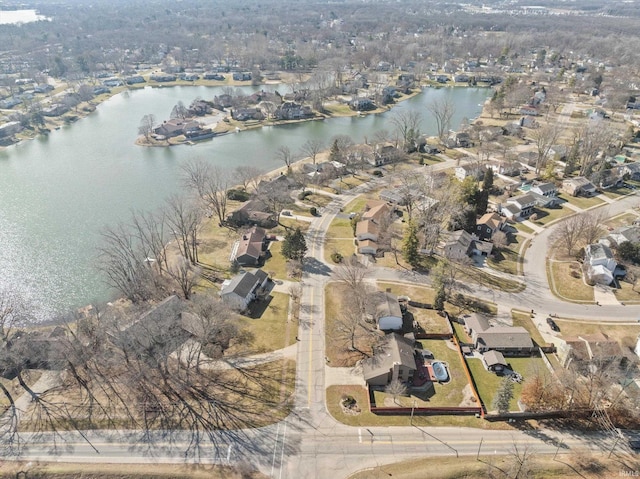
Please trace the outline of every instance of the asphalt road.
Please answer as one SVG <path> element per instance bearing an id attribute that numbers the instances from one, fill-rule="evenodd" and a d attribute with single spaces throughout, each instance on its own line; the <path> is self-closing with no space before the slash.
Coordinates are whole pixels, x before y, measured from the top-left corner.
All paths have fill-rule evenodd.
<path id="1" fill-rule="evenodd" d="M 340 208 L 364 191 L 386 182 L 387 178 L 375 180 L 337 198 L 323 210 L 321 217 L 314 218 L 306 235 L 309 259 L 305 263 L 300 317 L 294 413 L 285 420 L 265 428 L 243 431 L 213 434 L 216 446 L 203 446 L 198 455 L 185 456 L 192 439 L 188 434 L 173 433 L 170 437 L 160 435 L 151 441 L 143 441 L 137 432 L 95 431 L 86 433 L 87 442 L 78 433 L 66 433 L 56 438 L 49 435 L 22 435 L 23 441 L 29 445 L 18 455 L 12 455 L 11 445 L 2 444 L 2 457 L 49 461 L 141 463 L 152 462 L 180 463 L 189 462 L 234 464 L 250 461 L 269 477 L 295 479 L 299 478 L 338 479 L 358 470 L 416 457 L 461 455 L 488 454 L 509 454 L 515 442 L 520 447 L 529 447 L 537 453 L 567 453 L 576 449 L 610 450 L 616 442 L 612 437 L 562 431 L 489 431 L 481 428 L 351 427 L 337 422 L 327 413 L 325 401 L 325 371 L 328 366 L 325 359 L 324 289 L 331 276 L 331 266 L 324 263 L 323 248 L 325 232 Z M 558 313 L 563 316 L 599 320 L 633 320 L 640 315 L 640 308 L 633 306 L 589 306 L 564 303 L 550 293 L 546 280 L 545 259 L 553 227 L 536 236 L 525 255 L 524 270 L 527 287 L 523 293 L 505 293 L 477 285 L 466 285 L 470 294 L 512 307 Z M 429 283 L 429 277 L 410 272 L 377 268 L 375 277 L 410 283 Z M 638 200 L 635 195 L 607 206 L 612 215 L 637 205 Z M 448 168 L 456 164 L 452 160 L 430 167 L 432 171 Z"/>

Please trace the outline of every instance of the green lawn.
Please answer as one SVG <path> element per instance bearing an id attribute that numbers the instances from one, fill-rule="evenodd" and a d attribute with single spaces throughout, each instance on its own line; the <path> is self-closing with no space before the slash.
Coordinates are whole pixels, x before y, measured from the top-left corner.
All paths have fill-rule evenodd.
<path id="1" fill-rule="evenodd" d="M 632 303 L 637 304 L 640 300 L 640 284 L 635 287 L 635 292 L 632 284 L 623 280 L 624 281 L 619 281 L 620 288 L 614 290 L 617 299 L 626 303 Z"/>
<path id="2" fill-rule="evenodd" d="M 532 339 L 536 344 L 543 347 L 546 343 L 542 337 L 538 329 L 532 320 L 529 312 L 523 312 L 512 310 L 513 326 L 520 326 L 525 328 L 530 334 Z"/>
<path id="3" fill-rule="evenodd" d="M 353 228 L 352 228 L 350 220 L 346 218 L 335 218 L 331 223 L 326 233 L 326 239 L 345 239 L 354 238 Z"/>
<path id="4" fill-rule="evenodd" d="M 521 222 L 517 222 L 512 224 L 517 230 L 523 233 L 528 234 L 533 234 L 534 230 Z"/>
<path id="5" fill-rule="evenodd" d="M 554 261 L 548 263 L 547 271 L 552 277 L 553 281 L 550 285 L 553 293 L 561 298 L 569 301 L 584 302 L 593 302 L 594 298 L 593 287 L 587 285 L 583 282 L 581 270 L 579 263 L 575 262 L 558 262 Z M 579 277 L 573 277 L 572 272 L 577 275 L 580 273 Z"/>
<path id="6" fill-rule="evenodd" d="M 256 304 L 256 309 L 261 316 L 255 318 L 242 316 L 239 320 L 242 330 L 251 333 L 252 337 L 249 347 L 242 345 L 242 352 L 249 348 L 250 353 L 274 351 L 295 343 L 295 338 L 297 330 L 297 324 L 291 322 L 289 335 L 287 339 L 286 330 L 288 317 L 289 303 L 289 295 L 283 293 L 271 292 L 272 297 L 268 304 Z M 233 348 L 231 352 L 238 353 L 239 351 Z"/>
<path id="7" fill-rule="evenodd" d="M 629 195 L 634 193 L 634 190 L 632 190 L 625 188 L 619 187 L 621 188 L 611 188 L 603 191 L 603 194 L 608 197 L 614 199 L 616 199 L 623 196 Z"/>

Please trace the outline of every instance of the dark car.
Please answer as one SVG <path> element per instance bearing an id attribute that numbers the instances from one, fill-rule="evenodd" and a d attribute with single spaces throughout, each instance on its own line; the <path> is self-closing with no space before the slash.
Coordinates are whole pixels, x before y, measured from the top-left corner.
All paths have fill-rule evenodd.
<path id="1" fill-rule="evenodd" d="M 560 329 L 556 322 L 550 317 L 549 317 L 546 319 L 547 323 L 552 330 L 558 332 L 560 331 Z"/>

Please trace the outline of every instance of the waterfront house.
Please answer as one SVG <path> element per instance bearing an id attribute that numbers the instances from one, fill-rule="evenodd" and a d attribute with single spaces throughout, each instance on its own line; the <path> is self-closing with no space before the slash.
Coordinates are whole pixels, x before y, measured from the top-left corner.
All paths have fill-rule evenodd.
<path id="1" fill-rule="evenodd" d="M 236 275 L 230 280 L 223 282 L 220 294 L 222 301 L 231 308 L 237 311 L 242 311 L 246 310 L 250 303 L 258 298 L 264 292 L 269 280 L 267 273 L 259 269 L 254 272 L 246 272 Z"/>
<path id="2" fill-rule="evenodd" d="M 232 248 L 230 259 L 232 263 L 235 262 L 241 266 L 253 266 L 258 265 L 263 256 L 266 245 L 266 233 L 264 229 L 258 226 L 254 226 L 246 231 L 238 241 L 237 240 Z"/>

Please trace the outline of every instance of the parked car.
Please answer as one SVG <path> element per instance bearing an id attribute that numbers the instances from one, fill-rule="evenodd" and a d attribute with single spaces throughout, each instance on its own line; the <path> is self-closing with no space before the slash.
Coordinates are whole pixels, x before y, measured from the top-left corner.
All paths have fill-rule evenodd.
<path id="1" fill-rule="evenodd" d="M 547 317 L 546 321 L 549 326 L 553 331 L 558 332 L 560 331 L 560 329 L 556 322 L 550 317 Z"/>
<path id="2" fill-rule="evenodd" d="M 292 216 L 292 212 L 289 210 L 283 210 L 281 213 L 281 215 L 286 216 Z"/>

